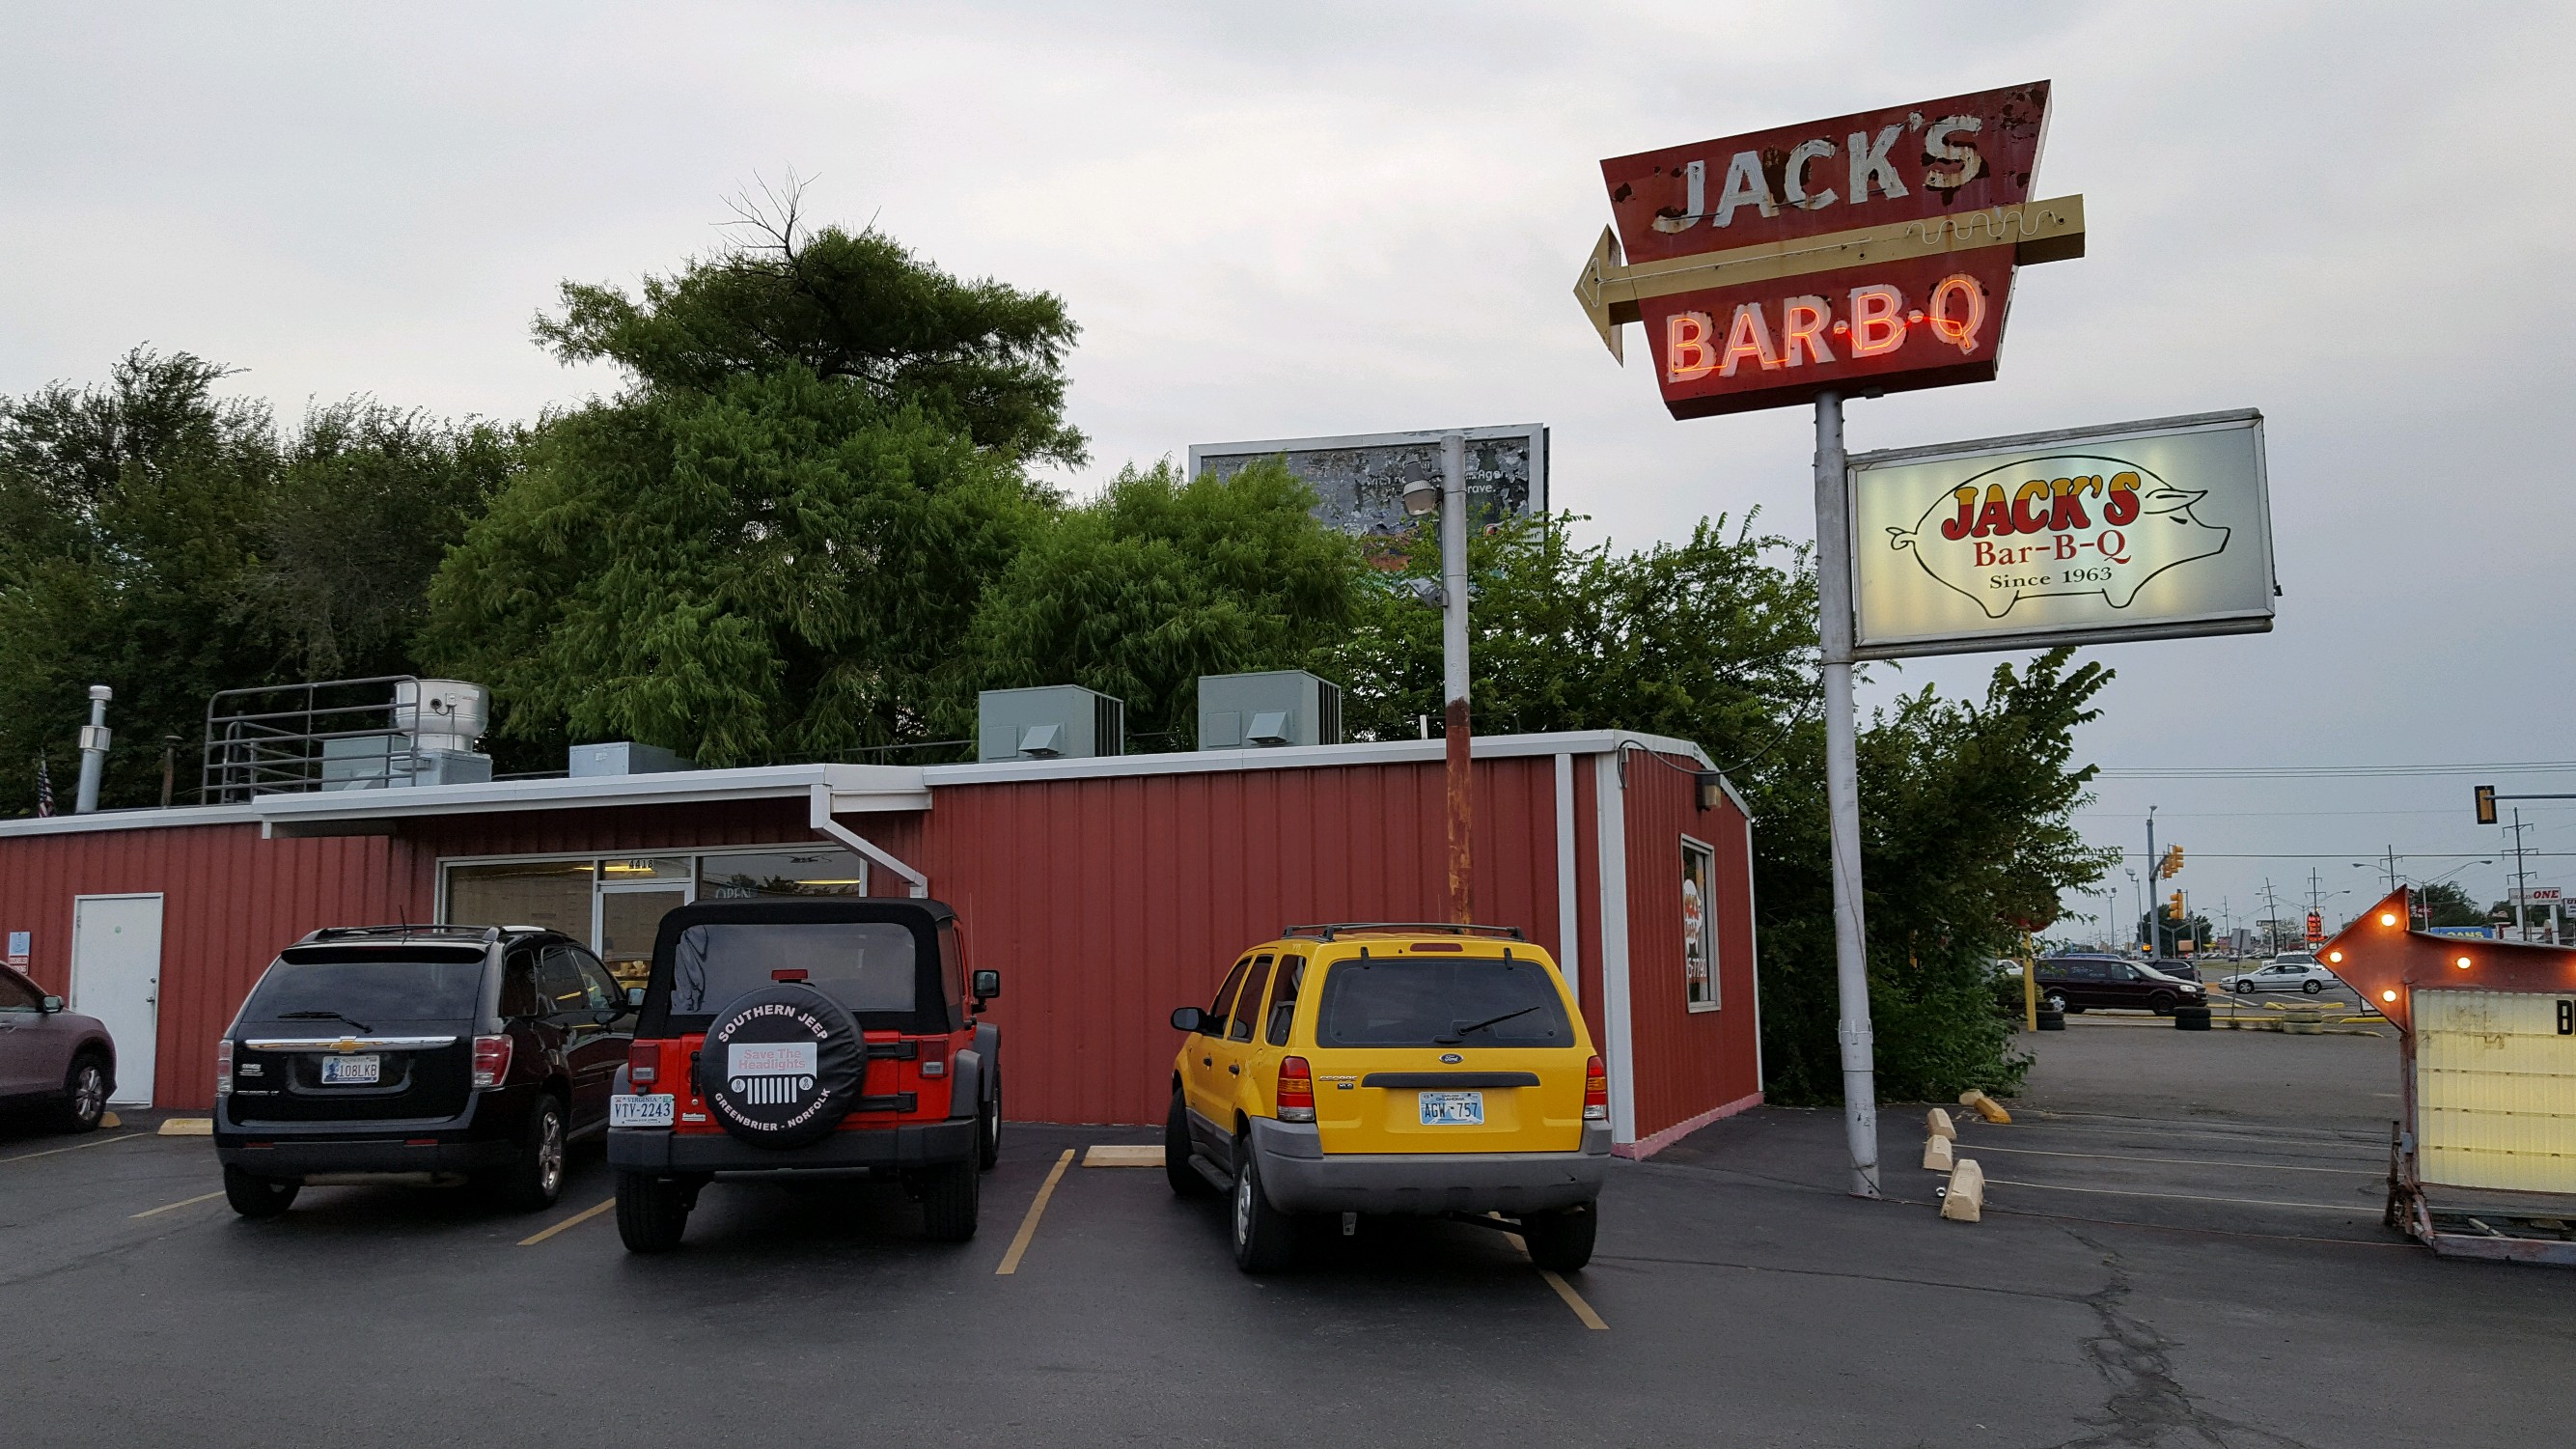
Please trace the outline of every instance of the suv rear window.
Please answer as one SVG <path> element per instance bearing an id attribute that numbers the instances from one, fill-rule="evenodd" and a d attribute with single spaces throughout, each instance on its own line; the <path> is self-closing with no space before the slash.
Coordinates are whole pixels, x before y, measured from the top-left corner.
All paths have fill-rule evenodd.
<path id="1" fill-rule="evenodd" d="M 242 1008 L 241 1020 L 272 1022 L 296 1018 L 298 1013 L 331 1013 L 372 1026 L 391 1020 L 462 1020 L 476 1016 L 485 961 L 481 950 L 425 960 L 409 954 L 392 958 L 342 949 L 282 958 L 270 967 Z M 317 1016 L 311 1019 L 337 1021 L 335 1017 Z"/>
<path id="2" fill-rule="evenodd" d="M 902 924 L 876 922 L 702 923 L 683 929 L 676 944 L 669 1012 L 680 1015 L 706 1015 L 720 1010 L 744 992 L 782 980 L 803 979 L 853 1012 L 912 1012 L 916 1007 L 918 954 L 914 930 Z"/>
<path id="3" fill-rule="evenodd" d="M 1545 966 L 1522 960 L 1464 958 L 1380 958 L 1343 961 L 1332 966 L 1323 983 L 1316 1033 L 1318 1046 L 1405 1047 L 1468 1045 L 1541 1047 L 1573 1045 L 1575 1038 L 1553 975 Z"/>

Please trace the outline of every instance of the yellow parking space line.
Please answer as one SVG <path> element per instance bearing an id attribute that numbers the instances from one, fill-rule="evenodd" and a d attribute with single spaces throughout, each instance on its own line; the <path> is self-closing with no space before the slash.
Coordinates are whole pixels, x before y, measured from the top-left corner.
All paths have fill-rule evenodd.
<path id="1" fill-rule="evenodd" d="M 1608 1326 L 1571 1284 L 1553 1270 L 1539 1269 L 1540 1274 L 1588 1329 L 1607 1332 Z"/>
<path id="2" fill-rule="evenodd" d="M 996 1276 L 1014 1275 L 1029 1245 L 1045 1208 L 1063 1175 L 1075 1158 L 1075 1149 L 1068 1148 L 1060 1155 L 1029 1208 L 1016 1234 L 996 1271 Z"/>
<path id="3" fill-rule="evenodd" d="M 0 1159 L 0 1163 L 16 1162 L 44 1156 L 102 1146 L 128 1140 L 132 1140 L 150 1135 L 139 1131 L 101 1138 L 70 1145 L 20 1154 Z"/>
<path id="4" fill-rule="evenodd" d="M 1540 1275 L 1589 1330 L 1608 1331 L 1608 1325 L 1570 1283 L 1552 1269 L 1539 1268 Z M 1518 1233 L 1505 1233 L 1505 1238 L 1526 1255 L 1528 1251 L 1525 1239 Z"/>
<path id="5" fill-rule="evenodd" d="M 131 1215 L 131 1219 L 143 1219 L 213 1200 L 225 1196 L 220 1190 Z"/>
<path id="6" fill-rule="evenodd" d="M 529 1246 L 534 1245 L 613 1209 L 617 1200 L 613 1197 L 518 1241 L 517 1246 Z"/>

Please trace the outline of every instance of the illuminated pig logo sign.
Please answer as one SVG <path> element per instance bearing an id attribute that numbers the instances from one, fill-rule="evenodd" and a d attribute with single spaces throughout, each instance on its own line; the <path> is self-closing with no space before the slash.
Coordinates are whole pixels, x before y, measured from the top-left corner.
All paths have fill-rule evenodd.
<path id="1" fill-rule="evenodd" d="M 1974 601 L 1989 618 L 2002 618 L 2023 598 L 2098 594 L 2114 609 L 2127 609 L 2143 586 L 2162 573 L 2224 552 L 2233 530 L 2203 522 L 2192 513 L 2207 491 L 2178 488 L 2139 465 L 2103 455 L 2064 455 L 2016 462 L 1966 479 L 1935 502 L 1911 530 L 1888 528 L 1891 548 L 1911 551 L 1928 576 Z"/>

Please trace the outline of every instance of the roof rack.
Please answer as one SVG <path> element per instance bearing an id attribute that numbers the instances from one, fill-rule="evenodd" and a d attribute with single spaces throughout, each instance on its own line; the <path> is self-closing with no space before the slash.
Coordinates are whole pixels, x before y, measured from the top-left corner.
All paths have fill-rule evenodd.
<path id="1" fill-rule="evenodd" d="M 1475 935 L 1520 941 L 1528 939 L 1520 928 L 1507 926 L 1464 924 L 1451 922 L 1345 922 L 1287 926 L 1279 933 L 1282 939 L 1301 936 L 1310 936 L 1323 941 L 1333 941 L 1343 934 L 1358 933 L 1444 933 L 1464 936 Z"/>
<path id="2" fill-rule="evenodd" d="M 385 925 L 319 928 L 306 937 L 305 942 L 314 943 L 372 937 L 392 937 L 398 940 L 419 937 L 467 937 L 488 943 L 500 940 L 503 932 L 501 927 L 449 924 L 417 924 L 413 925 Z"/>

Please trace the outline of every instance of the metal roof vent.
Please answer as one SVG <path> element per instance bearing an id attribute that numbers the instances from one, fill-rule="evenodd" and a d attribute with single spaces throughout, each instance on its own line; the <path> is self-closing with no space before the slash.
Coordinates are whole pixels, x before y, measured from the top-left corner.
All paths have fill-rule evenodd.
<path id="1" fill-rule="evenodd" d="M 1078 758 L 1124 754 L 1124 701 L 1074 685 L 1047 687 L 984 691 L 979 694 L 977 743 L 979 761 Z"/>
<path id="2" fill-rule="evenodd" d="M 1199 682 L 1199 749 L 1206 750 L 1342 743 L 1339 687 L 1303 670 L 1287 670 L 1245 674 L 1202 676 Z"/>

